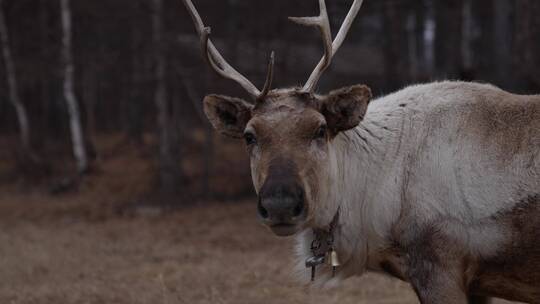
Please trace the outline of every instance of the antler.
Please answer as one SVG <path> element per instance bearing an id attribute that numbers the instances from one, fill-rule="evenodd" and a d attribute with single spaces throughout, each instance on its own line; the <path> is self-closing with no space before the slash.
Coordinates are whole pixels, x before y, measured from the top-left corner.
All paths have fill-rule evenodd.
<path id="1" fill-rule="evenodd" d="M 211 31 L 210 27 L 205 27 L 201 18 L 191 0 L 182 0 L 188 11 L 193 21 L 200 39 L 204 58 L 217 74 L 225 78 L 233 80 L 240 84 L 255 100 L 262 100 L 267 95 L 270 90 L 273 76 L 274 54 L 273 52 L 271 53 L 265 85 L 262 92 L 245 77 L 232 67 L 222 56 L 209 38 Z"/>
<path id="2" fill-rule="evenodd" d="M 270 57 L 268 65 L 268 68 L 266 80 L 263 89 L 258 98 L 258 100 L 262 100 L 264 96 L 266 96 L 268 93 L 270 91 L 273 79 L 274 59 L 274 51 L 272 51 Z"/>
<path id="3" fill-rule="evenodd" d="M 289 17 L 290 20 L 301 25 L 317 27 L 321 34 L 324 45 L 325 53 L 308 79 L 302 90 L 306 92 L 313 92 L 322 74 L 330 64 L 332 59 L 342 44 L 364 0 L 354 0 L 354 1 L 338 32 L 333 42 L 332 41 L 330 25 L 325 3 L 325 0 L 319 0 L 320 15 L 315 17 Z"/>

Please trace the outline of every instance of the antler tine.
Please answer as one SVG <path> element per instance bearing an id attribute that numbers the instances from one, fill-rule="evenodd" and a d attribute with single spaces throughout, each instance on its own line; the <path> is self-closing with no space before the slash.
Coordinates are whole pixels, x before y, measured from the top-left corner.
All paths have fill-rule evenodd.
<path id="1" fill-rule="evenodd" d="M 321 10 L 320 16 L 316 17 L 298 18 L 289 18 L 295 22 L 303 25 L 318 26 L 323 36 L 323 41 L 325 45 L 325 55 L 321 59 L 307 81 L 302 90 L 308 92 L 313 92 L 322 74 L 330 64 L 332 59 L 342 44 L 349 30 L 361 7 L 363 0 L 354 0 L 352 5 L 339 30 L 335 38 L 330 47 L 328 47 L 328 40 L 331 40 L 330 25 L 329 27 L 328 17 L 324 0 L 319 0 L 320 12 Z M 317 22 L 323 23 L 319 19 L 326 19 L 326 22 L 329 34 L 323 33 L 322 27 L 324 27 Z"/>
<path id="2" fill-rule="evenodd" d="M 325 2 L 325 0 L 319 0 L 319 6 L 320 12 L 319 16 L 311 17 L 289 17 L 289 20 L 301 25 L 308 26 L 317 27 L 319 30 L 322 37 L 325 52 L 323 57 L 321 60 L 322 64 L 318 65 L 309 78 L 315 77 L 311 82 L 309 81 L 303 86 L 303 91 L 312 92 L 316 83 L 326 68 L 330 65 L 332 56 L 332 43 L 331 30 Z"/>
<path id="3" fill-rule="evenodd" d="M 274 61 L 274 51 L 272 51 L 270 55 L 270 59 L 269 59 L 267 75 L 265 83 L 262 91 L 258 97 L 257 100 L 262 101 L 264 98 L 268 93 L 270 91 L 273 79 Z"/>
<path id="4" fill-rule="evenodd" d="M 216 72 L 221 76 L 235 81 L 238 83 L 255 99 L 259 97 L 261 93 L 250 81 L 237 71 L 229 64 L 226 61 L 221 55 L 209 38 L 210 34 L 210 27 L 205 27 L 201 18 L 191 0 L 182 0 L 188 11 L 193 21 L 201 40 L 201 45 L 203 53 L 205 59 Z"/>

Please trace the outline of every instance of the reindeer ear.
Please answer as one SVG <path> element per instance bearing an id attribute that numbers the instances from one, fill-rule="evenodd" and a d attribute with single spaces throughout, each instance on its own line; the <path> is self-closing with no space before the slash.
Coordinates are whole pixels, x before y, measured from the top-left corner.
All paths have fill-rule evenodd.
<path id="1" fill-rule="evenodd" d="M 216 130 L 225 135 L 236 138 L 242 138 L 244 130 L 247 123 L 251 118 L 251 111 L 253 106 L 242 99 L 219 95 L 209 95 L 204 98 L 204 112 L 211 123 Z"/>
<path id="2" fill-rule="evenodd" d="M 336 134 L 341 131 L 344 131 L 356 127 L 363 118 L 366 112 L 368 104 L 372 97 L 371 90 L 366 85 L 353 85 L 355 86 L 346 87 L 332 91 L 326 96 L 322 100 L 320 107 L 320 111 L 325 117 L 329 130 Z"/>

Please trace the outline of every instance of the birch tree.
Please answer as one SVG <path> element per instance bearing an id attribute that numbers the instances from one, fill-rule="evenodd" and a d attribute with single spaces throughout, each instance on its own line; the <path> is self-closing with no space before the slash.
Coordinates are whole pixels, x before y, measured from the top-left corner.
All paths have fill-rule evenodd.
<path id="1" fill-rule="evenodd" d="M 10 41 L 3 8 L 3 0 L 0 0 L 0 40 L 2 47 L 2 54 L 4 61 L 5 71 L 8 87 L 8 91 L 10 103 L 14 106 L 16 112 L 22 146 L 25 154 L 29 155 L 31 154 L 30 139 L 30 129 L 28 117 L 26 109 L 20 98 L 18 90 L 18 85 L 15 68 L 14 60 L 11 54 Z"/>
<path id="2" fill-rule="evenodd" d="M 77 99 L 74 90 L 74 74 L 75 72 L 72 53 L 72 30 L 70 0 L 60 0 L 61 6 L 62 34 L 62 57 L 64 65 L 64 72 L 63 91 L 68 111 L 73 153 L 76 160 L 78 173 L 82 174 L 86 172 L 88 168 L 88 161 L 83 132 L 79 107 Z"/>

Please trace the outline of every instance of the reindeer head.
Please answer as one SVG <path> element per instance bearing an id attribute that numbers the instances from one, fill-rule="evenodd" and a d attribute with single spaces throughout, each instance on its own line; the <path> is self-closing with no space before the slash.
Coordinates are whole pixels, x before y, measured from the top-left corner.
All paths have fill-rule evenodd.
<path id="1" fill-rule="evenodd" d="M 223 134 L 237 138 L 244 138 L 250 158 L 252 179 L 258 198 L 258 212 L 261 219 L 276 235 L 290 235 L 304 228 L 316 225 L 320 222 L 317 218 L 318 211 L 328 209 L 326 200 L 330 186 L 336 178 L 335 152 L 331 144 L 337 133 L 356 127 L 364 116 L 371 94 L 370 89 L 362 84 L 335 90 L 326 95 L 319 95 L 313 93 L 319 79 L 343 41 L 361 5 L 362 0 L 355 0 L 333 43 L 324 0 L 319 0 L 320 15 L 316 17 L 290 18 L 294 22 L 304 25 L 317 27 L 323 38 L 325 53 L 303 88 L 276 89 L 270 90 L 273 75 L 274 53 L 270 57 L 268 72 L 263 90 L 259 91 L 256 87 L 226 62 L 209 39 L 210 29 L 204 26 L 200 17 L 190 0 L 183 0 L 193 19 L 200 37 L 205 59 L 219 75 L 237 81 L 252 97 L 254 102 L 250 103 L 241 99 L 219 95 L 210 95 L 205 97 L 204 104 L 205 113 L 214 127 Z"/>

